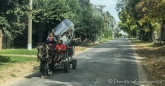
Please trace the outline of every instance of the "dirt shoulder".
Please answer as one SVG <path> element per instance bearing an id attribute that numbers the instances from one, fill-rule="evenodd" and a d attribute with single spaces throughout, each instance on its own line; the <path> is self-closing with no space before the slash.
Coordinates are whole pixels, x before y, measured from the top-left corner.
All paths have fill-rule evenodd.
<path id="1" fill-rule="evenodd" d="M 141 69 L 145 69 L 143 71 L 147 73 L 147 77 L 149 81 L 153 81 L 150 83 L 154 83 L 153 84 L 152 86 L 165 86 L 165 46 L 156 46 L 151 43 L 145 42 L 132 42 L 132 45 L 135 50 L 135 51 L 141 62 L 140 62 L 142 66 L 140 67 L 144 67 Z M 144 77 L 143 75 L 142 77 Z M 150 86 L 152 85 L 148 85 Z"/>

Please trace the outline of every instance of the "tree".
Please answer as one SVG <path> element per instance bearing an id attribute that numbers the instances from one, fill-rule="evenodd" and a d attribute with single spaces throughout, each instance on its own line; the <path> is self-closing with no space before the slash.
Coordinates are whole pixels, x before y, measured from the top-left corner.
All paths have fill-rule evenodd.
<path id="1" fill-rule="evenodd" d="M 119 13 L 119 17 L 122 22 L 122 23 L 126 23 L 123 25 L 126 25 L 128 29 L 127 28 L 128 33 L 132 33 L 131 35 L 137 36 L 135 35 L 138 34 L 140 35 L 139 38 L 142 39 L 146 41 L 151 41 L 152 39 L 152 34 L 154 30 L 152 25 L 151 21 L 145 21 L 147 20 L 143 18 L 145 17 L 147 18 L 145 14 L 146 13 L 140 12 L 142 11 L 137 10 L 137 6 L 140 2 L 141 4 L 141 0 L 118 0 L 118 4 L 116 5 L 116 9 L 120 11 Z"/>
<path id="2" fill-rule="evenodd" d="M 4 34 L 6 34 L 3 36 L 9 39 L 7 43 L 6 45 L 6 48 L 11 45 L 13 45 L 13 40 L 19 35 L 23 35 L 22 31 L 25 30 L 27 22 L 25 21 L 27 18 L 27 11 L 28 13 L 27 8 L 28 10 L 27 4 L 27 0 L 14 0 L 8 1 L 10 0 L 4 1 L 5 0 L 0 0 L 1 4 L 0 2 L 0 17 L 1 19 L 0 24 L 0 28 L 2 28 Z M 7 44 L 10 43 L 12 44 Z M 11 39 L 11 42 L 10 41 Z"/>
<path id="3" fill-rule="evenodd" d="M 165 26 L 164 28 L 165 24 L 165 19 L 164 12 L 165 14 L 164 10 L 165 4 L 165 0 L 157 0 L 159 1 L 155 0 L 141 0 L 141 2 L 140 2 L 136 5 L 136 9 L 139 14 L 139 16 L 141 16 L 141 22 L 149 22 L 151 23 L 150 26 L 154 27 L 155 24 L 153 22 L 157 23 L 162 22 L 162 25 L 161 30 L 163 34 L 164 44 L 165 42 L 165 36 L 164 38 L 165 34 L 164 36 L 165 32 Z M 141 12 L 141 15 L 140 14 Z"/>
<path id="4" fill-rule="evenodd" d="M 49 31 L 50 31 L 60 23 L 63 19 L 68 18 L 74 23 L 75 29 L 76 37 L 81 37 L 82 41 L 86 38 L 90 39 L 94 41 L 104 33 L 106 38 L 111 37 L 111 31 L 113 27 L 115 21 L 114 19 L 109 12 L 102 11 L 105 6 L 99 4 L 98 8 L 95 8 L 93 4 L 90 3 L 90 0 L 33 0 L 33 10 L 30 10 L 28 5 L 29 1 L 27 0 L 0 0 L 0 28 L 2 28 L 6 38 L 6 40 L 4 44 L 13 46 L 12 45 L 26 47 L 27 43 L 27 24 L 28 26 L 27 20 L 29 15 L 27 14 L 32 13 L 33 25 L 32 34 L 33 36 L 32 41 L 34 47 L 38 42 L 45 42 L 45 40 L 47 36 Z"/>

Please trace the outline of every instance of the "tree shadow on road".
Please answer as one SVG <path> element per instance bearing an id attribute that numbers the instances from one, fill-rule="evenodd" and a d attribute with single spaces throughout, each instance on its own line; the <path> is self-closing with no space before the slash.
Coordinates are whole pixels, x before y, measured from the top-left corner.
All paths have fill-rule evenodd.
<path id="1" fill-rule="evenodd" d="M 39 66 L 35 66 L 34 68 L 33 66 L 33 73 L 31 74 L 29 74 L 23 77 L 30 79 L 36 77 L 41 78 L 42 76 L 42 74 L 39 70 Z M 54 74 L 50 75 L 46 74 L 45 76 L 47 77 L 44 79 L 48 79 L 50 76 L 54 76 L 58 74 L 64 73 L 64 71 L 63 67 L 61 67 L 55 68 L 54 66 L 53 73 Z"/>

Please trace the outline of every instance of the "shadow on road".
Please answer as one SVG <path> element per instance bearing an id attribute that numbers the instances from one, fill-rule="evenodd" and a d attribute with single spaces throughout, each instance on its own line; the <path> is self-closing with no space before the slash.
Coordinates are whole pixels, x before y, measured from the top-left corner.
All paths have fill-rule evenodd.
<path id="1" fill-rule="evenodd" d="M 28 78 L 30 78 L 28 79 L 36 77 L 41 78 L 42 76 L 42 74 L 39 70 L 39 66 L 36 66 L 32 69 L 34 69 L 32 74 L 30 74 L 23 77 Z M 66 74 L 64 71 L 63 67 L 61 67 L 63 66 L 59 67 L 53 69 L 53 74 L 52 75 L 44 75 L 47 77 L 51 76 L 54 75 L 53 76 L 58 74 L 62 74 L 65 73 Z M 71 71 L 73 70 L 71 69 L 70 69 Z"/>

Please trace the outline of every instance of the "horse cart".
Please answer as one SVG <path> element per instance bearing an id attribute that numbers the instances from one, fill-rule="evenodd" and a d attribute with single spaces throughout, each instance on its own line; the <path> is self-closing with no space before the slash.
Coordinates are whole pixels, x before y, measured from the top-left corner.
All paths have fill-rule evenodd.
<path id="1" fill-rule="evenodd" d="M 60 62 L 54 61 L 54 57 L 55 57 L 57 53 L 56 54 L 56 49 L 55 51 L 53 47 L 52 50 L 47 44 L 43 43 L 39 43 L 37 47 L 38 51 L 38 52 L 37 56 L 39 61 L 40 61 L 40 71 L 42 74 L 43 75 L 48 74 L 49 76 L 50 72 L 49 74 L 50 70 L 50 67 L 54 66 L 53 67 L 53 68 L 60 67 L 60 66 L 64 68 L 64 72 L 68 73 L 69 71 L 70 73 L 70 67 L 72 66 L 73 69 L 76 69 L 77 67 L 77 60 L 72 58 L 74 57 L 73 56 L 75 52 L 75 44 L 80 41 L 77 41 L 77 39 L 74 39 L 74 26 L 72 22 L 68 19 L 65 19 L 53 29 L 52 28 L 52 32 L 53 32 L 56 39 L 57 40 L 63 40 L 64 45 L 65 44 L 67 48 L 65 52 L 65 54 L 60 60 Z M 54 65 L 57 64 L 59 65 Z"/>

